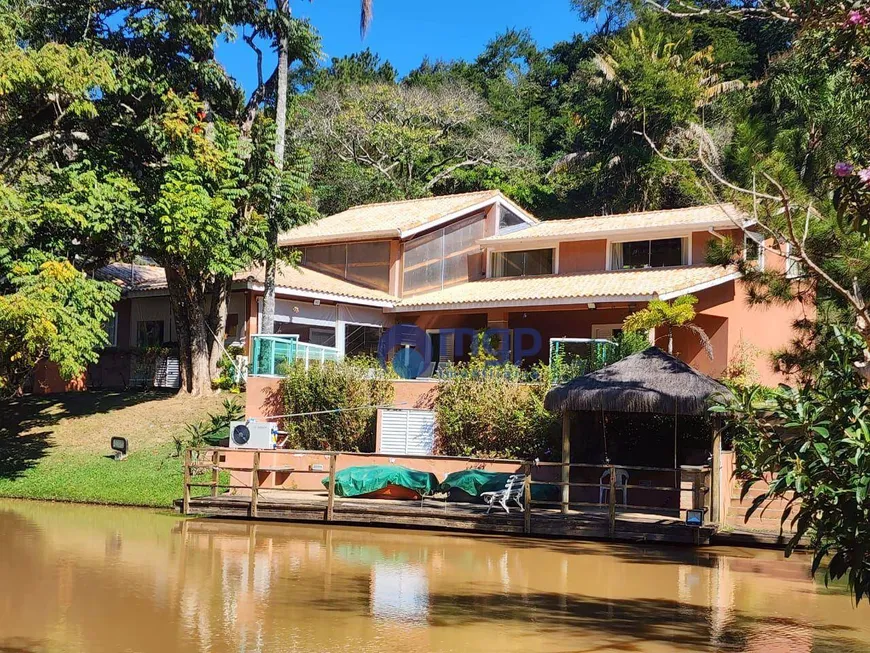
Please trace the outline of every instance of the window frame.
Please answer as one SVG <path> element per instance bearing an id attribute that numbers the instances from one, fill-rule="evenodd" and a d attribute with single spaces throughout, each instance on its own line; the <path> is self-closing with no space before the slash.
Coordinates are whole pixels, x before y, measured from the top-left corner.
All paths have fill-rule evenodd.
<path id="1" fill-rule="evenodd" d="M 114 309 L 112 317 L 104 326 L 104 331 L 106 331 L 107 336 L 110 335 L 108 347 L 116 348 L 118 341 L 118 328 L 119 312 Z M 111 334 L 108 329 L 109 325 L 111 325 Z"/>
<path id="2" fill-rule="evenodd" d="M 765 271 L 765 259 L 764 236 L 761 234 L 755 234 L 752 232 L 744 231 L 744 239 L 743 260 L 747 262 L 753 262 L 748 257 L 748 244 L 750 240 L 758 246 L 758 256 L 756 260 L 756 266 L 759 271 Z"/>
<path id="3" fill-rule="evenodd" d="M 631 271 L 655 269 L 674 269 L 680 267 L 685 267 L 693 265 L 693 239 L 692 234 L 678 233 L 676 234 L 658 234 L 647 236 L 640 235 L 632 238 L 616 239 L 607 238 L 606 242 L 605 263 L 606 267 L 606 271 Z M 614 245 L 622 245 L 626 243 L 642 242 L 646 241 L 650 243 L 659 240 L 670 240 L 672 239 L 680 239 L 685 250 L 685 256 L 680 256 L 687 261 L 676 266 L 668 266 L 636 268 L 613 268 L 613 249 Z"/>
<path id="4" fill-rule="evenodd" d="M 494 250 L 489 250 L 489 254 L 487 258 L 487 278 L 503 279 L 544 276 L 558 274 L 558 264 L 559 260 L 558 251 L 558 246 L 551 247 L 541 247 L 530 249 L 522 249 L 516 250 L 512 249 Z M 514 254 L 523 253 L 523 273 L 519 275 L 508 275 L 494 276 L 495 266 L 494 257 L 501 255 Z M 551 252 L 551 271 L 535 275 L 526 274 L 526 270 L 528 254 L 532 252 L 540 252 L 547 251 Z"/>

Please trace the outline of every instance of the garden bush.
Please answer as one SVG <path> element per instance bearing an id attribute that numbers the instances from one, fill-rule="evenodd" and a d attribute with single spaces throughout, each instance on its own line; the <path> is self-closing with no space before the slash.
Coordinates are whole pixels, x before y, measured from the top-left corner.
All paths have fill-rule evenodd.
<path id="1" fill-rule="evenodd" d="M 321 411 L 341 411 L 284 419 L 283 425 L 288 434 L 288 447 L 302 449 L 371 452 L 375 450 L 377 406 L 392 402 L 394 391 L 386 373 L 376 360 L 365 357 L 356 357 L 344 361 L 313 364 L 306 371 L 304 361 L 296 361 L 282 369 L 283 378 L 280 383 L 280 396 L 284 414 L 311 413 Z"/>
<path id="2" fill-rule="evenodd" d="M 526 373 L 513 364 L 497 364 L 481 359 L 452 366 L 450 375 L 442 382 L 436 402 L 437 436 L 437 453 L 443 455 L 522 459 L 533 458 L 550 459 L 559 454 L 561 434 L 560 418 L 544 409 L 543 400 L 551 385 L 549 368 L 541 365 Z"/>

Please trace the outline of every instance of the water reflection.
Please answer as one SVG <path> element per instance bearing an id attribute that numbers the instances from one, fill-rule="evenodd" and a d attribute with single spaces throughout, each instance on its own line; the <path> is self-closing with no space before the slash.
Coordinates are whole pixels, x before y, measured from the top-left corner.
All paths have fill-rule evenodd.
<path id="1" fill-rule="evenodd" d="M 471 650 L 576 651 L 861 651 L 870 649 L 870 609 L 852 609 L 848 595 L 825 589 L 809 580 L 807 558 L 784 560 L 779 553 L 742 550 L 661 548 L 426 534 L 397 531 L 331 528 L 222 521 L 181 521 L 172 516 L 132 510 L 5 501 L 0 508 L 0 651 L 157 651 L 161 652 L 282 651 L 467 651 Z"/>

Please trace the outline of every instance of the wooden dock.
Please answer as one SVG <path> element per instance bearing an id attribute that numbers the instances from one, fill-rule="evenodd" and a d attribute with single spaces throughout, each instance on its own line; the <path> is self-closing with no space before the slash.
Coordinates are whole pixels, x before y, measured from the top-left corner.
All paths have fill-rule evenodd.
<path id="1" fill-rule="evenodd" d="M 332 519 L 327 519 L 328 493 L 294 492 L 261 490 L 258 501 L 256 517 L 252 517 L 250 497 L 225 494 L 189 499 L 189 514 L 218 517 L 328 524 L 377 526 L 433 530 L 470 531 L 480 533 L 644 542 L 660 542 L 690 544 L 708 544 L 715 530 L 712 526 L 690 527 L 677 518 L 643 513 L 618 513 L 612 532 L 607 508 L 562 514 L 559 510 L 536 510 L 529 515 L 528 532 L 524 513 L 517 509 L 508 514 L 497 508 L 486 514 L 486 506 L 429 499 L 422 501 L 404 501 L 334 498 Z"/>
<path id="2" fill-rule="evenodd" d="M 339 452 L 313 452 L 328 459 L 328 469 L 296 470 L 292 464 L 261 464 L 265 455 L 291 462 L 300 454 L 313 453 L 282 450 L 250 452 L 251 462 L 225 462 L 223 457 L 232 450 L 210 448 L 185 451 L 183 498 L 175 503 L 182 514 L 245 519 L 459 531 L 510 535 L 612 540 L 638 542 L 662 542 L 701 545 L 708 544 L 717 525 L 688 526 L 678 509 L 662 515 L 663 509 L 617 504 L 616 466 L 605 466 L 609 474 L 608 501 L 603 504 L 570 500 L 569 493 L 563 491 L 561 501 L 532 501 L 531 486 L 542 482 L 532 480 L 532 467 L 595 468 L 602 467 L 578 463 L 521 463 L 524 476 L 522 509 L 514 506 L 509 514 L 497 505 L 487 514 L 487 505 L 450 501 L 438 496 L 417 501 L 338 497 L 335 488 L 335 479 Z M 319 478 L 327 473 L 326 490 L 299 489 L 294 485 L 265 485 L 264 480 L 276 477 L 291 478 L 293 474 L 313 474 Z M 695 484 L 685 490 L 678 487 L 649 485 L 637 486 L 625 484 L 625 488 L 648 491 L 680 492 L 692 495 L 696 504 L 710 498 L 706 487 Z M 559 485 L 565 490 L 574 487 L 600 489 L 600 483 L 566 481 L 545 483 Z M 634 467 L 625 469 L 672 473 L 680 470 Z M 210 494 L 192 497 L 192 488 L 208 488 Z M 232 473 L 234 477 L 229 485 L 220 481 L 221 473 Z"/>

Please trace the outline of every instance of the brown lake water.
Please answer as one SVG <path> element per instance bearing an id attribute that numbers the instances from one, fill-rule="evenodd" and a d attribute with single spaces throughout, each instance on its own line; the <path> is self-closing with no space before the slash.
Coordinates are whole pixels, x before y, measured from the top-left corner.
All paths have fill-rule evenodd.
<path id="1" fill-rule="evenodd" d="M 462 536 L 378 529 L 326 528 L 280 524 L 193 520 L 142 510 L 0 500 L 0 652 L 117 652 L 394 651 L 454 651 L 465 653 L 484 651 L 751 651 L 755 652 L 870 651 L 870 607 L 854 608 L 848 593 L 811 581 L 807 556 L 785 560 L 780 553 L 745 549 L 691 549 Z"/>

